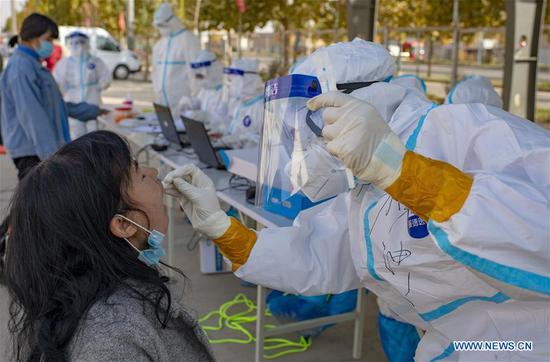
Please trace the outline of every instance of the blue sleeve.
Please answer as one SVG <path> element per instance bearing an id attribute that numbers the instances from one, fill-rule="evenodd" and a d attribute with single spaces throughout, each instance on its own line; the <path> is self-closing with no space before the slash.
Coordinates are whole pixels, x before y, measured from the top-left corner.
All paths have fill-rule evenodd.
<path id="1" fill-rule="evenodd" d="M 57 125 L 51 122 L 51 117 L 40 101 L 41 93 L 38 86 L 26 73 L 15 78 L 10 84 L 10 87 L 15 106 L 16 117 L 21 126 L 30 137 L 32 139 L 37 155 L 40 159 L 44 159 L 59 149 L 63 144 L 56 134 L 58 134 Z"/>
<path id="2" fill-rule="evenodd" d="M 68 113 L 69 116 L 78 120 L 84 122 L 95 119 L 99 116 L 100 112 L 99 106 L 83 102 L 78 103 L 66 102 Z"/>

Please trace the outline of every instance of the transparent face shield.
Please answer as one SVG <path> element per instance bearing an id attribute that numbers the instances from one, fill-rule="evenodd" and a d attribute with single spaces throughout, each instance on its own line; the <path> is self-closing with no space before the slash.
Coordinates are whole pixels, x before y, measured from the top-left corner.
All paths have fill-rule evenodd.
<path id="1" fill-rule="evenodd" d="M 244 71 L 239 69 L 231 68 L 223 68 L 223 94 L 222 96 L 224 101 L 227 102 L 232 98 L 238 98 L 243 86 Z"/>
<path id="2" fill-rule="evenodd" d="M 192 96 L 197 96 L 200 90 L 206 86 L 207 86 L 208 76 L 208 70 L 211 65 L 214 61 L 207 61 L 203 62 L 191 63 L 191 90 Z"/>
<path id="3" fill-rule="evenodd" d="M 267 81 L 265 92 L 265 101 L 263 130 L 261 135 L 257 190 L 257 205 L 269 209 L 286 206 L 295 212 L 346 191 L 353 187 L 353 176 L 341 161 L 328 153 L 324 140 L 320 137 L 323 125 L 321 112 L 310 112 L 306 106 L 306 102 L 317 95 L 321 94 L 320 84 L 316 77 L 296 74 Z"/>
<path id="4" fill-rule="evenodd" d="M 223 70 L 223 93 L 222 97 L 225 102 L 228 102 L 231 98 L 240 99 L 248 89 L 244 88 L 251 85 L 246 83 L 251 80 L 246 77 L 252 75 L 257 75 L 258 73 L 254 71 L 247 71 L 237 68 L 225 67 Z"/>
<path id="5" fill-rule="evenodd" d="M 79 56 L 83 53 L 87 52 L 89 49 L 89 40 L 83 37 L 73 37 L 68 40 L 68 47 L 72 56 Z"/>

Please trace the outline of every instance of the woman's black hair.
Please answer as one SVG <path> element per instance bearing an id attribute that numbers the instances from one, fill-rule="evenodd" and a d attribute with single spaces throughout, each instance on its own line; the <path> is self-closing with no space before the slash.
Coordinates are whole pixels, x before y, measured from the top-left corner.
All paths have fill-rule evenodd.
<path id="1" fill-rule="evenodd" d="M 64 361 L 68 358 L 66 350 L 80 322 L 93 304 L 108 297 L 121 288 L 129 290 L 132 296 L 148 303 L 154 310 L 158 320 L 164 329 L 171 317 L 171 295 L 167 286 L 168 278 L 155 269 L 147 266 L 137 259 L 136 251 L 124 240 L 112 234 L 109 225 L 115 214 L 130 210 L 136 210 L 126 192 L 130 184 L 130 173 L 134 163 L 127 143 L 116 134 L 106 131 L 96 131 L 81 137 L 63 147 L 54 155 L 34 168 L 20 183 L 13 198 L 9 216 L 11 232 L 8 241 L 6 253 L 5 278 L 11 297 L 9 330 L 14 336 L 14 359 L 18 361 Z M 186 323 L 184 330 L 185 337 L 203 355 L 211 356 L 208 349 L 195 334 L 196 323 Z"/>
<path id="2" fill-rule="evenodd" d="M 8 44 L 9 48 L 14 48 L 18 43 L 18 35 L 14 35 L 8 40 Z"/>
<path id="3" fill-rule="evenodd" d="M 57 39 L 59 35 L 59 30 L 57 24 L 50 18 L 44 15 L 37 13 L 33 13 L 24 19 L 21 27 L 19 35 L 22 41 L 26 41 L 38 38 L 47 32 L 50 31 L 52 38 Z"/>

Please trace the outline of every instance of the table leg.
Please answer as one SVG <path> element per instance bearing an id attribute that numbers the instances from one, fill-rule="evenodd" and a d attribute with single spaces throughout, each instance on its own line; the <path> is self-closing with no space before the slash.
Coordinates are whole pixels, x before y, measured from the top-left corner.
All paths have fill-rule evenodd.
<path id="1" fill-rule="evenodd" d="M 237 210 L 238 214 L 240 220 L 243 225 L 248 226 L 247 223 L 247 219 L 246 219 L 244 214 L 239 210 Z"/>
<path id="2" fill-rule="evenodd" d="M 255 362 L 259 362 L 263 360 L 264 344 L 265 317 L 266 305 L 265 298 L 266 288 L 259 285 L 257 287 L 257 312 L 256 333 L 255 356 Z"/>
<path id="3" fill-rule="evenodd" d="M 364 288 L 359 288 L 358 290 L 356 310 L 356 315 L 354 333 L 353 354 L 353 358 L 357 360 L 361 358 L 362 354 L 362 348 L 366 315 L 366 294 Z"/>
<path id="4" fill-rule="evenodd" d="M 168 211 L 169 225 L 168 229 L 167 242 L 167 257 L 169 265 L 173 266 L 174 256 L 175 232 L 176 217 L 177 217 L 175 209 L 176 204 L 173 197 L 167 196 L 165 198 Z M 170 269 L 170 275 L 172 272 Z"/>

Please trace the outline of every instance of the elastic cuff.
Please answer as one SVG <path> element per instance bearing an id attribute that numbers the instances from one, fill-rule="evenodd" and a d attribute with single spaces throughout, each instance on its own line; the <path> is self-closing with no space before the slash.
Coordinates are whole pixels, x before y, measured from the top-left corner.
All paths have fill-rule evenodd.
<path id="1" fill-rule="evenodd" d="M 232 262 L 232 269 L 234 273 L 241 265 L 245 264 L 255 244 L 257 237 L 256 232 L 247 228 L 236 219 L 232 217 L 230 219 L 231 223 L 226 232 L 219 238 L 212 241 L 219 247 L 221 253 Z"/>
<path id="2" fill-rule="evenodd" d="M 407 150 L 404 157 L 400 176 L 385 190 L 396 200 L 405 205 L 425 221 L 432 220 L 439 222 L 444 222 L 461 209 L 469 194 L 473 183 L 473 178 L 448 163 L 431 159 Z"/>
<path id="3" fill-rule="evenodd" d="M 364 176 L 359 175 L 359 178 L 365 181 L 372 183 L 378 187 L 384 189 L 391 185 L 400 175 L 404 155 L 407 150 L 397 135 L 392 132 L 389 132 L 376 149 L 371 160 L 363 173 Z"/>
<path id="4" fill-rule="evenodd" d="M 231 224 L 230 218 L 227 215 L 223 210 L 219 210 L 214 213 L 210 215 L 207 219 L 202 222 L 198 222 L 194 224 L 194 228 L 207 236 L 208 238 L 215 239 L 223 236 L 230 226 Z"/>

